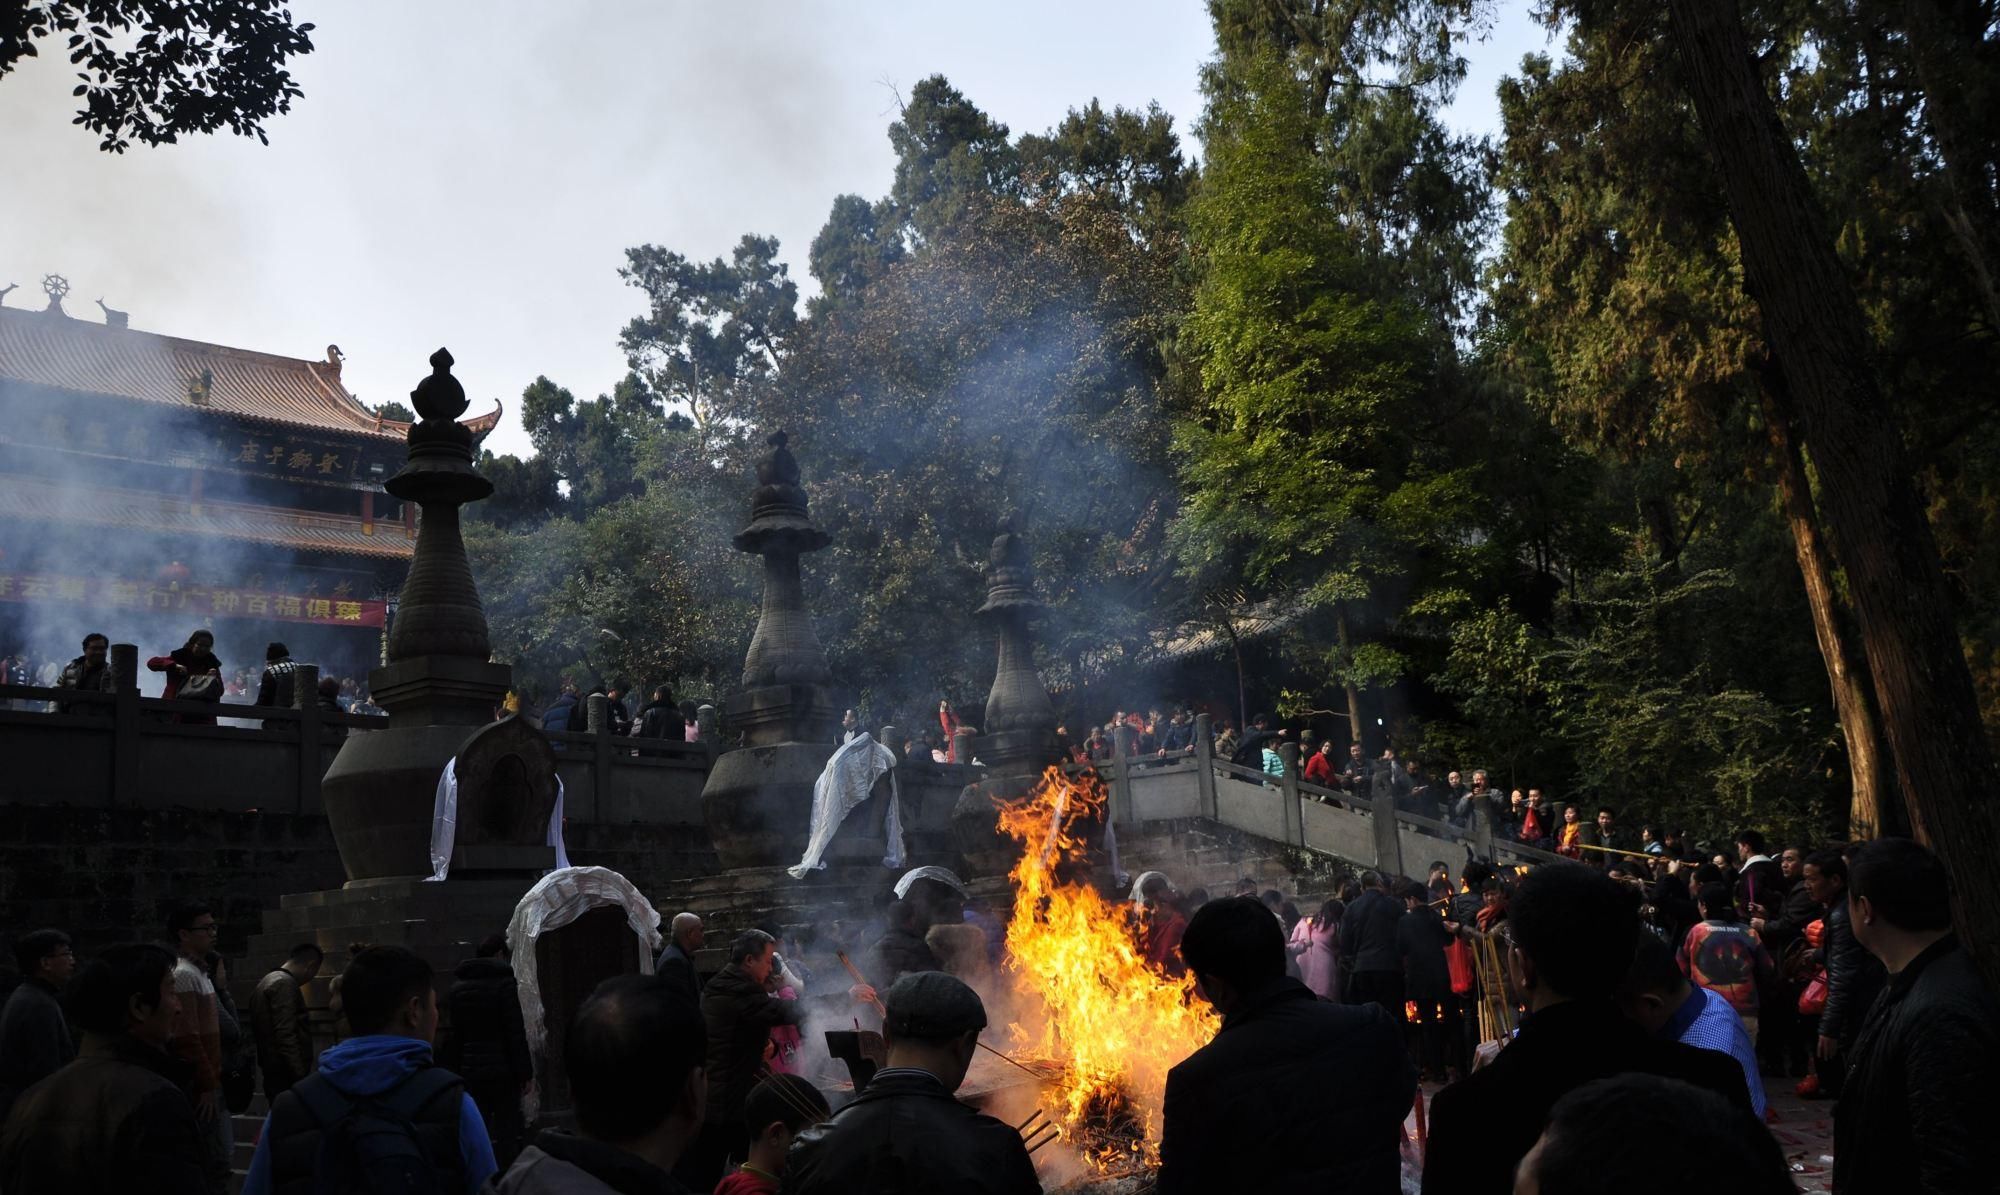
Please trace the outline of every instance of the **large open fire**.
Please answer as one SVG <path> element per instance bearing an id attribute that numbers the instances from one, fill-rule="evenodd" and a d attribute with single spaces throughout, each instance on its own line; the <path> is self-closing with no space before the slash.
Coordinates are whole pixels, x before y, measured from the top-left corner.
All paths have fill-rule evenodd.
<path id="1" fill-rule="evenodd" d="M 1034 793 L 1001 807 L 997 828 L 1023 846 L 1011 876 L 1016 898 L 1006 937 L 1009 965 L 1024 1015 L 1010 1027 L 1018 1056 L 1052 1075 L 1043 1106 L 1068 1143 L 1098 1172 L 1115 1172 L 1157 1162 L 1166 1072 L 1212 1037 L 1220 1023 L 1207 1003 L 1195 995 L 1193 979 L 1176 979 L 1147 966 L 1120 905 L 1107 900 L 1078 873 L 1087 848 L 1080 823 L 1101 824 L 1106 796 L 1094 776 L 1071 778 L 1052 767 Z"/>

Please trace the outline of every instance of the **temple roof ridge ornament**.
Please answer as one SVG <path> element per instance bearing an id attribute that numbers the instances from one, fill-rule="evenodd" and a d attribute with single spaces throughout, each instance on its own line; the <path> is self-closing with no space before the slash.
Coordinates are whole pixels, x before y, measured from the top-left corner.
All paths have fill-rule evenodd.
<path id="1" fill-rule="evenodd" d="M 48 273 L 41 279 L 41 286 L 48 300 L 44 312 L 68 316 L 62 305 L 62 300 L 70 291 L 71 285 L 65 277 L 56 273 Z"/>

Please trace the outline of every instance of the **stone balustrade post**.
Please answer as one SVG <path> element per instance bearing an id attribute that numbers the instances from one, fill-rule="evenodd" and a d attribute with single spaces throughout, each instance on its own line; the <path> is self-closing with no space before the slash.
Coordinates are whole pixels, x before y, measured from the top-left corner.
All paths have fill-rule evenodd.
<path id="1" fill-rule="evenodd" d="M 604 693 L 593 693 L 588 696 L 586 708 L 586 732 L 591 736 L 592 772 L 591 819 L 600 823 L 604 792 L 610 787 L 613 753 L 611 738 L 613 729 L 609 715 L 609 699 Z"/>
<path id="2" fill-rule="evenodd" d="M 706 750 L 711 765 L 724 748 L 719 739 L 721 731 L 715 705 L 705 703 L 697 707 L 696 719 L 698 740 Z"/>
<path id="3" fill-rule="evenodd" d="M 1121 722 L 1114 727 L 1113 734 L 1112 787 L 1110 816 L 1121 824 L 1136 826 L 1138 819 L 1133 799 L 1131 783 L 1132 759 L 1129 753 L 1132 746 L 1133 730 L 1128 724 Z"/>
<path id="4" fill-rule="evenodd" d="M 112 644 L 109 651 L 110 666 L 114 677 L 114 701 L 112 711 L 112 769 L 110 803 L 115 806 L 136 804 L 141 791 L 141 767 L 139 693 L 137 677 L 138 650 L 135 644 Z"/>
<path id="5" fill-rule="evenodd" d="M 317 697 L 319 670 L 315 664 L 296 665 L 293 684 L 293 708 L 298 712 L 297 729 L 298 768 L 295 790 L 294 814 L 301 814 L 321 808 L 320 785 L 324 770 L 321 737 L 321 720 Z"/>
<path id="6" fill-rule="evenodd" d="M 1193 756 L 1196 766 L 1196 778 L 1201 816 L 1211 821 L 1218 820 L 1217 784 L 1214 763 L 1211 715 L 1204 713 L 1195 716 Z"/>
<path id="7" fill-rule="evenodd" d="M 1280 787 L 1282 799 L 1286 842 L 1291 845 L 1303 845 L 1303 826 L 1302 795 L 1300 787 L 1299 748 L 1297 743 L 1287 742 L 1278 747 L 1283 766 Z"/>
<path id="8" fill-rule="evenodd" d="M 1396 811 L 1392 792 L 1382 791 L 1368 798 L 1371 803 L 1373 840 L 1375 851 L 1375 869 L 1386 877 L 1399 878 L 1404 875 L 1400 839 L 1396 819 Z"/>

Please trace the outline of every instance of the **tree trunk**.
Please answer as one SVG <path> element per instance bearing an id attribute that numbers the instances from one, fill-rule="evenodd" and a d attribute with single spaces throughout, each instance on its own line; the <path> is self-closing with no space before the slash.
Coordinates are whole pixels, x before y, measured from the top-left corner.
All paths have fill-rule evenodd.
<path id="1" fill-rule="evenodd" d="M 1805 444 L 1821 472 L 1824 527 L 1848 578 L 1858 627 L 1912 827 L 1961 881 L 1957 891 L 1957 926 L 1988 982 L 2000 988 L 2000 885 L 1974 883 L 2000 855 L 2000 833 L 1989 798 L 1995 790 L 1995 770 L 1945 588 L 1936 545 L 1904 460 L 1906 454 L 1871 362 L 1871 337 L 1812 196 L 1802 164 L 1755 69 L 1736 3 L 1723 0 L 1669 0 L 1672 30 L 1696 112 L 1725 187 L 1742 254 L 1747 290 L 1759 304 L 1765 335 L 1799 413 Z"/>
<path id="2" fill-rule="evenodd" d="M 1792 434 L 1782 398 L 1765 387 L 1763 397 L 1776 466 L 1778 491 L 1808 600 L 1817 644 L 1823 659 L 1845 745 L 1851 775 L 1850 833 L 1853 838 L 1871 838 L 1904 826 L 1900 798 L 1895 791 L 1890 752 L 1883 734 L 1864 657 L 1842 619 L 1841 603 L 1834 585 L 1834 566 L 1820 532 L 1803 457 Z"/>
<path id="3" fill-rule="evenodd" d="M 1352 744 L 1363 745 L 1364 753 L 1367 749 L 1363 742 L 1363 728 L 1358 689 L 1349 676 L 1353 657 L 1348 623 L 1344 604 L 1335 604 L 1337 636 L 1341 659 L 1343 676 L 1342 681 L 1347 701 Z"/>
<path id="4" fill-rule="evenodd" d="M 1978 134 L 1989 101 L 1989 76 L 1982 55 L 1986 17 L 1976 6 L 1955 3 L 1947 14 L 1937 0 L 1905 0 L 1906 45 L 1924 95 L 1924 118 L 1931 130 L 1951 195 L 1941 218 L 1960 248 L 1991 325 L 2000 329 L 2000 294 L 1994 274 L 2000 263 L 1996 258 L 1996 214 L 1992 191 L 1985 181 L 1992 165 L 1991 144 Z"/>

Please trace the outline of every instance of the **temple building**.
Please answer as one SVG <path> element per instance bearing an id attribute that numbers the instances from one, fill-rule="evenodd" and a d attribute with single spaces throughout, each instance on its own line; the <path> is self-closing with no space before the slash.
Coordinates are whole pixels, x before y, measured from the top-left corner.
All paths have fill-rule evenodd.
<path id="1" fill-rule="evenodd" d="M 195 628 L 213 629 L 226 676 L 247 668 L 253 684 L 268 641 L 280 640 L 327 675 L 360 677 L 382 660 L 383 643 L 415 544 L 415 510 L 387 494 L 381 483 L 401 466 L 408 425 L 367 410 L 341 383 L 341 351 L 330 345 L 323 360 L 303 360 L 134 330 L 121 312 L 105 308 L 103 322 L 71 316 L 62 307 L 68 283 L 53 275 L 43 281 L 48 304 L 42 311 L 0 306 L 0 654 L 67 660 L 90 630 L 139 645 L 142 659 L 181 645 Z M 498 407 L 466 424 L 481 436 L 499 421 Z M 160 678 L 142 673 L 143 691 L 157 694 Z"/>

